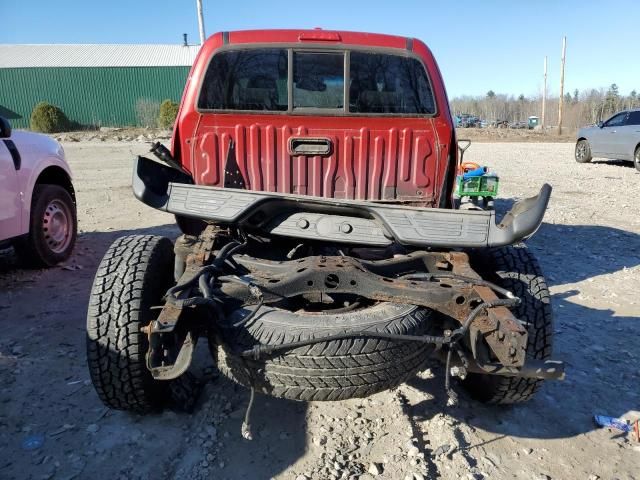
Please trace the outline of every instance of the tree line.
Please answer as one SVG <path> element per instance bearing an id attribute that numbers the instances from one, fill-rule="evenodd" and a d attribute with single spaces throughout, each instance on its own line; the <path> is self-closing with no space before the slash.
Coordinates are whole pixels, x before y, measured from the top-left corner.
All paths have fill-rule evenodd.
<path id="1" fill-rule="evenodd" d="M 563 120 L 563 128 L 574 129 L 606 119 L 617 111 L 634 108 L 640 108 L 640 96 L 635 89 L 627 95 L 620 94 L 617 84 L 613 84 L 607 89 L 575 90 L 564 95 Z M 529 116 L 542 116 L 542 96 L 532 97 L 497 94 L 491 89 L 485 96 L 464 96 L 453 98 L 450 102 L 453 114 L 470 113 L 488 121 L 505 120 L 509 122 L 526 121 Z M 547 96 L 545 111 L 545 123 L 547 127 L 557 125 L 559 96 Z"/>

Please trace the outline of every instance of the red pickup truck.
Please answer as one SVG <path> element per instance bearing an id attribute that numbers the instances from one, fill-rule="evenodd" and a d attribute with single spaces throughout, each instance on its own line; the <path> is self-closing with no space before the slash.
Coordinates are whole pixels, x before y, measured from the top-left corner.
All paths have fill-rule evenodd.
<path id="1" fill-rule="evenodd" d="M 133 178 L 134 195 L 149 206 L 175 214 L 184 233 L 176 241 L 154 236 L 129 236 L 118 239 L 107 252 L 96 275 L 88 315 L 88 359 L 93 382 L 101 399 L 110 407 L 145 412 L 165 403 L 172 384 L 186 375 L 197 340 L 206 340 L 221 372 L 253 391 L 296 400 L 337 400 L 365 396 L 399 385 L 435 360 L 444 362 L 444 386 L 453 397 L 452 375 L 479 400 L 507 404 L 529 399 L 545 379 L 563 377 L 563 363 L 550 360 L 553 329 L 549 293 L 537 261 L 522 242 L 540 226 L 552 189 L 544 184 L 538 196 L 517 202 L 497 225 L 494 211 L 455 210 L 452 196 L 459 161 L 455 130 L 442 77 L 430 49 L 418 39 L 376 34 L 317 30 L 262 30 L 217 33 L 203 45 L 188 77 L 169 150 L 157 143 L 152 150 L 159 161 L 137 157 Z"/>

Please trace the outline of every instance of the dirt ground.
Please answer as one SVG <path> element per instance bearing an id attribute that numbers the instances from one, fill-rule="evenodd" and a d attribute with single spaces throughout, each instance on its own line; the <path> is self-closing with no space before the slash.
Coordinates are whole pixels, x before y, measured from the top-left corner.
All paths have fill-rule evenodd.
<path id="1" fill-rule="evenodd" d="M 239 431 L 249 392 L 218 376 L 206 356 L 199 356 L 196 366 L 207 382 L 195 414 L 167 412 L 144 417 L 104 409 L 91 386 L 85 360 L 85 314 L 94 271 L 107 247 L 116 237 L 137 232 L 177 236 L 172 217 L 148 208 L 134 199 L 129 188 L 133 155 L 147 150 L 144 141 L 114 142 L 97 140 L 63 143 L 75 175 L 81 230 L 74 255 L 66 265 L 44 271 L 20 270 L 10 250 L 0 254 L 0 479 L 98 478 L 125 479 L 419 479 L 430 478 L 497 479 L 640 479 L 640 444 L 621 432 L 594 427 L 593 414 L 638 418 L 640 407 L 640 352 L 637 333 L 640 326 L 640 221 L 636 198 L 640 176 L 630 164 L 613 162 L 579 165 L 572 159 L 572 143 L 479 143 L 472 145 L 465 159 L 494 167 L 502 178 L 499 210 L 516 197 L 534 195 L 544 181 L 555 187 L 543 227 L 528 243 L 540 260 L 551 286 L 556 323 L 555 357 L 567 362 L 567 380 L 546 384 L 532 402 L 511 408 L 482 407 L 462 394 L 458 406 L 446 407 L 441 367 L 424 373 L 396 390 L 365 399 L 334 403 L 302 403 L 259 397 L 253 411 L 254 441 L 243 440 Z"/>
<path id="2" fill-rule="evenodd" d="M 457 128 L 457 135 L 459 139 L 469 139 L 476 142 L 513 142 L 570 143 L 574 144 L 576 138 L 574 130 L 566 128 L 563 131 L 562 135 L 557 135 L 557 128 L 548 128 L 543 131 L 539 129 L 535 130 L 523 129 L 495 128 L 490 127 L 488 128 Z"/>

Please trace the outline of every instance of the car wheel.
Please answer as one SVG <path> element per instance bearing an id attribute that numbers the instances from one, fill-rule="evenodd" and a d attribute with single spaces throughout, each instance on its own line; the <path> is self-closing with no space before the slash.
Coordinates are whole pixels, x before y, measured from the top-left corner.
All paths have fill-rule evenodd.
<path id="1" fill-rule="evenodd" d="M 635 151 L 634 158 L 634 165 L 637 170 L 640 171 L 640 146 L 638 146 Z"/>
<path id="2" fill-rule="evenodd" d="M 591 161 L 592 157 L 591 153 L 590 146 L 587 140 L 581 139 L 576 143 L 575 152 L 575 160 L 579 163 L 587 163 Z"/>
<path id="3" fill-rule="evenodd" d="M 17 242 L 14 246 L 18 255 L 26 265 L 34 267 L 43 267 L 55 265 L 69 258 L 75 244 L 77 233 L 77 219 L 76 206 L 69 192 L 59 185 L 45 184 L 40 184 L 35 186 L 32 197 L 29 233 Z"/>

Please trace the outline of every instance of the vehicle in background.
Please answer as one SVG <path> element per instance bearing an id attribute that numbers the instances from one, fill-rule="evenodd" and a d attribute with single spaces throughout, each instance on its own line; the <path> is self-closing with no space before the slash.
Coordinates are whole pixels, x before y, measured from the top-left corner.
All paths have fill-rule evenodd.
<path id="1" fill-rule="evenodd" d="M 474 115 L 463 113 L 455 116 L 456 127 L 465 128 L 473 128 L 480 127 L 480 118 Z"/>
<path id="2" fill-rule="evenodd" d="M 494 128 L 508 128 L 509 124 L 510 123 L 506 120 L 505 120 L 497 119 L 499 120 L 494 120 L 490 122 L 490 126 Z"/>
<path id="3" fill-rule="evenodd" d="M 588 163 L 594 158 L 601 158 L 625 160 L 632 161 L 636 169 L 640 172 L 640 109 L 624 111 L 615 114 L 604 122 L 599 122 L 595 125 L 581 128 L 578 132 L 575 150 L 575 160 L 579 163 Z"/>
<path id="4" fill-rule="evenodd" d="M 528 119 L 528 128 L 530 129 L 534 129 L 540 125 L 540 121 L 539 117 L 535 116 L 529 116 Z"/>
<path id="5" fill-rule="evenodd" d="M 0 246 L 5 247 L 12 245 L 24 264 L 35 267 L 52 266 L 67 259 L 71 254 L 76 240 L 77 230 L 77 219 L 75 193 L 71 179 L 71 172 L 60 144 L 46 135 L 21 131 L 12 131 L 9 121 L 0 116 Z"/>
<path id="6" fill-rule="evenodd" d="M 528 122 L 526 121 L 516 121 L 508 124 L 509 128 L 514 129 L 528 129 Z"/>

